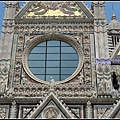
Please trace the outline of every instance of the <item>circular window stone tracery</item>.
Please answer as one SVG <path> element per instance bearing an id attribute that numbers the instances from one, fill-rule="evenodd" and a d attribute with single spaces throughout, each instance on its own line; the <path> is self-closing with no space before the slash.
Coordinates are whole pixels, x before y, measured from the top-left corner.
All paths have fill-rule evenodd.
<path id="1" fill-rule="evenodd" d="M 82 50 L 80 44 L 71 38 L 70 37 L 57 34 L 50 34 L 52 35 L 39 36 L 33 39 L 26 47 L 24 51 L 23 58 L 23 66 L 26 72 L 32 79 L 38 81 L 36 82 L 49 83 L 51 77 L 53 77 L 54 80 L 56 84 L 58 83 L 65 82 L 71 79 L 76 76 L 79 72 L 83 64 L 83 55 Z"/>

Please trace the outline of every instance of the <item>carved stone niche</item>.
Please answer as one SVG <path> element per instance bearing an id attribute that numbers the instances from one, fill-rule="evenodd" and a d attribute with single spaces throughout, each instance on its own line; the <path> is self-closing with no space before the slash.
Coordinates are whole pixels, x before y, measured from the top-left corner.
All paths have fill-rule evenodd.
<path id="1" fill-rule="evenodd" d="M 5 62 L 1 62 L 0 65 L 0 74 L 1 76 L 5 76 L 8 75 L 8 70 L 9 66 L 8 68 L 9 64 L 10 63 Z"/>
<path id="2" fill-rule="evenodd" d="M 85 78 L 85 83 L 86 85 L 90 85 L 91 83 L 91 76 L 89 70 L 87 73 L 86 71 Z"/>
<path id="3" fill-rule="evenodd" d="M 83 38 L 84 39 L 84 43 L 87 44 L 89 43 L 89 35 L 85 34 Z"/>
<path id="4" fill-rule="evenodd" d="M 7 83 L 8 79 L 6 76 L 6 78 L 2 78 L 2 80 L 0 77 L 0 95 L 3 95 L 6 91 L 7 87 Z"/>

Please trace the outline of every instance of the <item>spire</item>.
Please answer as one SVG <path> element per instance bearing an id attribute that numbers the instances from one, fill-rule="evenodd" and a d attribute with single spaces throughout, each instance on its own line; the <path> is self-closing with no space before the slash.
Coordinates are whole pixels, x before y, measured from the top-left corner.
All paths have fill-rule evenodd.
<path id="1" fill-rule="evenodd" d="M 5 3 L 5 10 L 4 15 L 4 19 L 14 19 L 15 15 L 19 9 L 19 2 L 17 1 L 7 1 L 3 2 Z"/>
<path id="2" fill-rule="evenodd" d="M 120 29 L 120 25 L 119 21 L 118 21 L 116 16 L 114 12 L 112 14 L 111 20 L 108 26 L 108 29 Z"/>
<path id="3" fill-rule="evenodd" d="M 116 29 L 120 29 L 120 25 L 119 21 L 118 21 L 116 16 L 114 12 L 113 2 L 112 5 L 112 12 L 113 10 L 111 20 L 108 26 L 108 29 L 114 31 L 115 32 L 116 31 L 117 33 Z"/>
<path id="4" fill-rule="evenodd" d="M 95 20 L 96 19 L 106 19 L 105 12 L 105 8 L 104 10 L 105 6 L 104 3 L 106 2 L 103 1 L 93 1 L 92 4 L 92 8 Z"/>
<path id="5" fill-rule="evenodd" d="M 113 11 L 111 20 L 117 20 L 117 18 L 115 14 L 114 13 Z"/>

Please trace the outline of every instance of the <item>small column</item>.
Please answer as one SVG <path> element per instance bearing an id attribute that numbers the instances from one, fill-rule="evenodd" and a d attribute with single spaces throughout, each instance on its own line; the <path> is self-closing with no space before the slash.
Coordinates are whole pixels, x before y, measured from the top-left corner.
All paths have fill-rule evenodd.
<path id="1" fill-rule="evenodd" d="M 87 104 L 86 117 L 87 118 L 92 118 L 92 108 L 90 100 L 89 102 L 88 100 Z"/>

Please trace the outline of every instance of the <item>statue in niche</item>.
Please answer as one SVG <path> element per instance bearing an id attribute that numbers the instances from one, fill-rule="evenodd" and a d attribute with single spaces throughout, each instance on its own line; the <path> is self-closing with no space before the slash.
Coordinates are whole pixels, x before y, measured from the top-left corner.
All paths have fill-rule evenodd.
<path id="1" fill-rule="evenodd" d="M 78 89 L 75 89 L 74 96 L 76 97 L 80 96 L 79 95 Z"/>
<path id="2" fill-rule="evenodd" d="M 86 84 L 89 85 L 90 85 L 90 76 L 87 75 L 85 81 Z"/>
<path id="3" fill-rule="evenodd" d="M 22 50 L 23 49 L 19 48 L 17 54 L 17 56 L 22 56 Z"/>
<path id="4" fill-rule="evenodd" d="M 25 96 L 31 96 L 31 92 L 30 89 L 26 89 L 25 92 Z"/>
<path id="5" fill-rule="evenodd" d="M 23 74 L 22 77 L 21 84 L 25 85 L 24 84 L 26 83 L 27 79 Z"/>
<path id="6" fill-rule="evenodd" d="M 86 94 L 87 97 L 91 97 L 92 94 L 91 93 L 90 89 L 87 89 Z"/>
<path id="7" fill-rule="evenodd" d="M 98 84 L 98 92 L 101 93 L 106 93 L 106 80 L 102 79 L 101 79 Z"/>
<path id="8" fill-rule="evenodd" d="M 85 36 L 84 41 L 85 43 L 89 43 L 89 41 L 88 36 Z"/>
<path id="9" fill-rule="evenodd" d="M 54 90 L 54 83 L 55 83 L 53 78 L 51 76 L 50 83 L 50 90 Z"/>
<path id="10" fill-rule="evenodd" d="M 64 97 L 66 96 L 66 90 L 64 89 L 63 88 L 61 96 Z"/>
<path id="11" fill-rule="evenodd" d="M 82 85 L 84 84 L 84 77 L 81 73 L 79 77 L 78 75 L 79 84 Z"/>
<path id="12" fill-rule="evenodd" d="M 70 88 L 68 91 L 68 97 L 72 97 L 72 90 Z"/>
<path id="13" fill-rule="evenodd" d="M 87 47 L 84 52 L 85 56 L 88 56 L 89 54 L 89 49 Z"/>
<path id="14" fill-rule="evenodd" d="M 85 96 L 85 92 L 84 89 L 81 89 L 80 92 L 80 96 L 83 97 Z"/>
<path id="15" fill-rule="evenodd" d="M 57 98 L 59 94 L 60 96 L 60 90 L 58 89 L 56 89 L 56 94 Z"/>
<path id="16" fill-rule="evenodd" d="M 85 64 L 85 68 L 89 69 L 90 68 L 89 64 L 90 66 L 89 61 L 86 61 Z"/>
<path id="17" fill-rule="evenodd" d="M 53 25 L 52 30 L 55 31 L 56 29 L 55 25 L 54 27 Z"/>
<path id="18" fill-rule="evenodd" d="M 4 93 L 6 91 L 7 83 L 7 78 L 3 79 L 1 79 L 0 82 L 0 93 Z"/>
<path id="19" fill-rule="evenodd" d="M 68 26 L 68 31 L 71 31 L 72 29 L 72 27 L 70 26 Z"/>
<path id="20" fill-rule="evenodd" d="M 111 85 L 112 87 L 111 82 L 110 80 L 106 80 L 106 93 L 110 93 L 111 91 Z"/>

